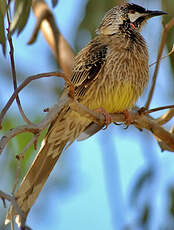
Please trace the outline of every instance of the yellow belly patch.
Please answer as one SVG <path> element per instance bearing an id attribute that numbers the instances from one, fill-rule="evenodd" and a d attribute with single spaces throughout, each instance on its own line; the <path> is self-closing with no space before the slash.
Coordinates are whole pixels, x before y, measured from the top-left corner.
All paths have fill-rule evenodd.
<path id="1" fill-rule="evenodd" d="M 107 112 L 112 113 L 117 112 L 121 112 L 132 107 L 136 101 L 138 97 L 137 93 L 131 84 L 121 84 L 111 90 L 108 89 L 107 92 L 103 92 L 103 95 L 97 95 L 99 96 L 88 104 L 89 108 L 93 110 L 94 109 L 101 107 L 107 111 Z"/>

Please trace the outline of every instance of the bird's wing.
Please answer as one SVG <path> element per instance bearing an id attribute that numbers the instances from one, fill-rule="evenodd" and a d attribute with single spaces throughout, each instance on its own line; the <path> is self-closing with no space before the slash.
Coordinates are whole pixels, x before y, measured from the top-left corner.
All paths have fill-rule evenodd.
<path id="1" fill-rule="evenodd" d="M 99 75 L 98 74 L 103 67 L 105 63 L 106 57 L 108 51 L 108 47 L 96 37 L 96 38 L 89 43 L 84 49 L 82 49 L 76 57 L 74 62 L 74 66 L 71 77 L 71 81 L 75 87 L 75 95 L 79 98 L 83 97 L 93 81 L 96 80 Z M 87 128 L 82 132 L 78 138 L 79 141 L 84 140 L 91 136 L 101 129 L 103 125 L 96 124 L 92 121 Z"/>
<path id="2" fill-rule="evenodd" d="M 84 96 L 84 95 L 86 91 L 89 87 L 91 83 L 95 80 L 98 75 L 99 72 L 104 65 L 108 49 L 106 44 L 101 43 L 97 38 L 93 40 L 86 46 L 86 47 L 79 52 L 75 59 L 73 71 L 72 72 L 71 81 L 75 87 L 75 93 L 77 97 L 79 97 Z"/>

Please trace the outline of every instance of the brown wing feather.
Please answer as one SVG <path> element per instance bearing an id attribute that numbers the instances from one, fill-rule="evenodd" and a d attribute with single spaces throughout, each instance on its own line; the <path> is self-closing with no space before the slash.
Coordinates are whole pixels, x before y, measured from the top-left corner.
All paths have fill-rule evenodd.
<path id="1" fill-rule="evenodd" d="M 71 80 L 75 87 L 75 92 L 76 96 L 83 96 L 90 85 L 95 79 L 97 75 L 103 66 L 104 66 L 105 60 L 107 53 L 107 46 L 100 42 L 98 38 L 97 36 L 97 38 L 93 40 L 83 49 L 78 54 L 75 59 L 74 66 L 72 73 Z"/>

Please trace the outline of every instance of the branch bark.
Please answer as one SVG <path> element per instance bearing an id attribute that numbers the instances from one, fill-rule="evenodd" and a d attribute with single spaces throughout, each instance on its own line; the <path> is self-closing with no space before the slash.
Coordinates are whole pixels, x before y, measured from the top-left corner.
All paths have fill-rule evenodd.
<path id="1" fill-rule="evenodd" d="M 97 123 L 105 125 L 105 119 L 102 114 L 89 110 L 88 108 L 69 97 L 67 96 L 61 99 L 55 106 L 50 109 L 46 116 L 39 124 L 31 125 L 27 125 L 15 128 L 16 129 L 11 129 L 8 133 L 3 136 L 0 141 L 0 153 L 1 153 L 11 138 L 12 138 L 21 133 L 26 132 L 31 132 L 31 133 L 39 135 L 43 129 L 44 129 L 49 126 L 50 123 L 55 119 L 65 103 L 69 103 L 70 107 L 75 111 L 81 115 L 86 117 Z M 157 120 L 146 114 L 140 114 L 138 110 L 132 110 L 131 109 L 130 114 L 132 120 L 132 124 L 137 128 L 141 130 L 145 129 L 149 131 L 154 135 L 158 142 L 163 143 L 164 143 L 162 150 L 167 150 L 173 152 L 174 152 L 174 135 L 173 133 L 168 131 L 159 124 L 159 120 L 157 118 Z M 116 114 L 110 114 L 112 118 L 112 122 L 125 122 L 125 115 L 122 113 L 118 113 Z"/>
<path id="2" fill-rule="evenodd" d="M 71 74 L 73 63 L 74 57 L 74 53 L 72 49 L 66 40 L 63 36 L 58 29 L 53 15 L 51 11 L 47 5 L 44 0 L 33 0 L 32 6 L 34 14 L 37 19 L 38 20 L 33 34 L 31 40 L 30 38 L 29 44 L 33 43 L 35 40 L 39 31 L 39 28 L 42 32 L 44 37 L 48 44 L 51 48 L 54 55 L 58 63 L 65 74 L 66 76 L 70 76 Z"/>

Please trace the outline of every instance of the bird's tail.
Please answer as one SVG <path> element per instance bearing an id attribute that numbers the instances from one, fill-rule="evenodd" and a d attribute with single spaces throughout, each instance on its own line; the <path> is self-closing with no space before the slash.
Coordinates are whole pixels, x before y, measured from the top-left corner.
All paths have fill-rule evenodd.
<path id="1" fill-rule="evenodd" d="M 62 112 L 49 128 L 46 138 L 43 140 L 42 145 L 26 175 L 24 178 L 15 195 L 17 203 L 19 207 L 24 213 L 27 217 L 27 215 L 37 198 L 47 180 L 47 179 L 58 159 L 62 151 L 67 143 L 71 143 L 77 138 L 81 131 L 83 131 L 84 127 L 90 123 L 86 118 L 82 117 L 78 114 L 73 111 L 68 107 L 67 107 L 62 114 Z M 6 217 L 5 224 L 8 224 L 11 220 L 11 216 L 17 216 L 16 221 L 19 226 L 21 225 L 21 220 L 19 215 L 17 215 L 16 210 L 11 206 Z"/>

